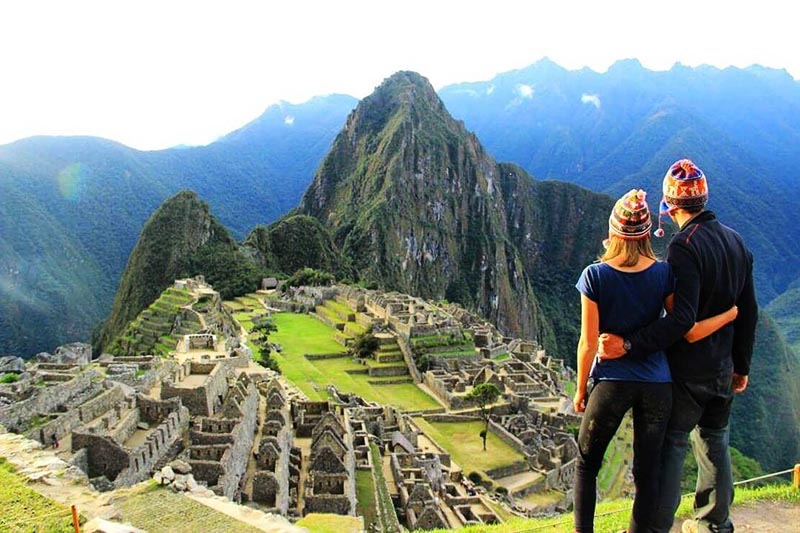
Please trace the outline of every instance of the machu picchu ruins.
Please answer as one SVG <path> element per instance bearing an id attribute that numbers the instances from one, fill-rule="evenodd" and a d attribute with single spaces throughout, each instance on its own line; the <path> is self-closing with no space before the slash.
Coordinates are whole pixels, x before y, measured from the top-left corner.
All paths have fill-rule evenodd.
<path id="1" fill-rule="evenodd" d="M 178 280 L 128 326 L 108 352 L 93 357 L 90 346 L 75 344 L 35 358 L 20 369 L 18 381 L 0 385 L 0 421 L 6 429 L 32 438 L 84 472 L 96 490 L 110 491 L 147 480 L 201 497 L 213 495 L 294 520 L 316 513 L 360 516 L 359 490 L 371 490 L 378 511 L 371 529 L 382 531 L 461 527 L 465 525 L 502 523 L 504 516 L 537 514 L 563 508 L 570 489 L 577 451 L 573 433 L 580 419 L 572 413 L 565 385 L 572 375 L 559 359 L 549 356 L 536 341 L 505 337 L 495 327 L 452 304 L 439 305 L 411 296 L 339 285 L 323 287 L 278 287 L 268 282 L 256 293 L 225 302 L 201 277 Z M 481 415 L 468 393 L 483 382 L 496 385 L 501 398 L 489 408 L 490 451 L 502 449 L 502 462 L 494 464 L 485 456 L 464 454 L 462 444 L 478 445 Z M 293 351 L 303 336 L 281 330 L 282 320 L 301 320 L 326 332 L 323 347 Z M 278 332 L 261 343 L 254 324 L 267 319 L 277 321 Z M 370 353 L 357 353 L 353 348 L 369 336 L 375 343 Z M 263 364 L 265 356 L 276 358 L 282 374 Z M 525 503 L 529 494 L 549 495 L 537 504 Z M 293 373 L 287 365 L 290 358 L 307 369 Z M 464 427 L 468 436 L 448 437 Z"/>

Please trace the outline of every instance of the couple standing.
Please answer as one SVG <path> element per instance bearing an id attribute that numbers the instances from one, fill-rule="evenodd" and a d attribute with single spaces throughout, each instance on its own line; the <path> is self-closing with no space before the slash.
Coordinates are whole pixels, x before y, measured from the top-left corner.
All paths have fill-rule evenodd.
<path id="1" fill-rule="evenodd" d="M 582 322 L 578 353 L 578 385 L 574 400 L 575 411 L 585 412 L 578 439 L 579 457 L 574 486 L 575 531 L 593 532 L 597 477 L 605 452 L 625 413 L 632 408 L 634 425 L 634 454 L 633 471 L 636 493 L 628 532 L 669 532 L 680 500 L 680 484 L 690 436 L 699 471 L 694 503 L 695 519 L 684 522 L 682 532 L 733 532 L 728 510 L 734 496 L 729 451 L 729 418 L 733 394 L 743 392 L 747 386 L 757 315 L 752 275 L 752 257 L 739 234 L 718 222 L 713 212 L 705 210 L 708 194 L 706 176 L 689 159 L 674 162 L 664 177 L 657 236 L 662 236 L 660 217 L 668 214 L 680 228 L 670 241 L 665 262 L 657 261 L 650 244 L 651 217 L 643 191 L 632 190 L 616 202 L 609 220 L 609 237 L 599 262 L 585 268 L 576 286 L 581 294 Z M 595 384 L 589 395 L 587 383 L 591 380 Z"/>

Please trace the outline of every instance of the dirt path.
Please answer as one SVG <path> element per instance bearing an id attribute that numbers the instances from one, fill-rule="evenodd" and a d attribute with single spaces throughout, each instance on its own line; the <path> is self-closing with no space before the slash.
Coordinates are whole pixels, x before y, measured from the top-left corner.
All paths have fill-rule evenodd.
<path id="1" fill-rule="evenodd" d="M 732 520 L 737 532 L 770 533 L 785 533 L 800 530 L 800 506 L 794 505 L 784 502 L 753 502 L 736 506 L 732 510 Z M 677 520 L 670 533 L 680 533 L 683 520 Z"/>

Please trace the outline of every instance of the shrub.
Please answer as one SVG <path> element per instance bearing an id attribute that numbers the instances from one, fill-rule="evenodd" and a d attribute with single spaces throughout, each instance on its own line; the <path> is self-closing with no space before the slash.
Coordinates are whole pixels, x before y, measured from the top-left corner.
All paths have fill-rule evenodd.
<path id="1" fill-rule="evenodd" d="M 19 378 L 18 374 L 10 372 L 5 374 L 0 378 L 0 383 L 12 383 L 16 382 L 20 379 Z"/>

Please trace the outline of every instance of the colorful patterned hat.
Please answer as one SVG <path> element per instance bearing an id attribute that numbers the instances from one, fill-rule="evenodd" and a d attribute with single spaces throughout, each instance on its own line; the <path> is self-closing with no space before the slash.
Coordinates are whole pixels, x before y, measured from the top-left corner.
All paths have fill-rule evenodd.
<path id="1" fill-rule="evenodd" d="M 649 236 L 652 223 L 646 197 L 646 192 L 642 190 L 632 189 L 616 202 L 609 218 L 609 233 L 627 240 L 636 240 L 643 239 Z"/>
<path id="2" fill-rule="evenodd" d="M 659 226 L 655 233 L 656 237 L 662 237 L 665 233 L 661 227 L 662 216 L 667 215 L 677 209 L 705 206 L 708 200 L 708 190 L 706 177 L 700 168 L 688 159 L 682 159 L 675 162 L 668 170 L 663 180 L 662 187 L 663 195 L 659 210 Z"/>

